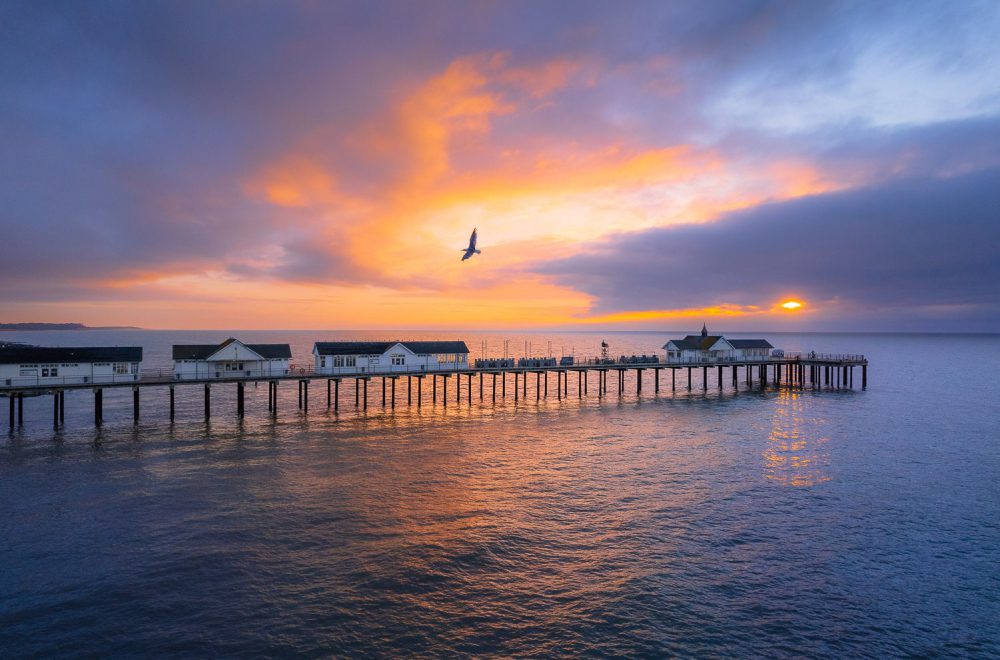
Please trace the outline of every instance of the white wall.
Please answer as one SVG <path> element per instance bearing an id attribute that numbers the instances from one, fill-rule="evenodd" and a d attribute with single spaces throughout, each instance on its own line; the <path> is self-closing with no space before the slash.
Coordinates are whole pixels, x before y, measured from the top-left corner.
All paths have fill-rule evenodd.
<path id="1" fill-rule="evenodd" d="M 429 355 L 417 355 L 398 344 L 379 355 L 339 356 L 320 356 L 314 346 L 314 367 L 317 373 L 328 375 L 350 375 L 362 373 L 383 373 L 469 369 L 468 354 L 458 354 L 459 359 L 446 362 L 439 362 L 439 356 L 435 354 Z M 352 367 L 344 360 L 343 366 L 334 366 L 336 358 L 344 359 L 353 356 L 355 363 Z M 393 364 L 394 357 L 402 361 L 402 364 Z"/>
<path id="2" fill-rule="evenodd" d="M 266 378 L 270 376 L 276 377 L 289 375 L 289 358 L 277 358 L 269 360 L 234 360 L 230 361 L 174 360 L 174 377 L 179 380 L 192 379 L 225 378 Z M 244 370 L 227 370 L 226 365 L 231 362 L 241 362 Z"/>
<path id="3" fill-rule="evenodd" d="M 5 364 L 0 365 L 0 387 L 43 385 L 131 382 L 139 379 L 140 366 L 139 362 L 95 363 L 39 363 Z"/>

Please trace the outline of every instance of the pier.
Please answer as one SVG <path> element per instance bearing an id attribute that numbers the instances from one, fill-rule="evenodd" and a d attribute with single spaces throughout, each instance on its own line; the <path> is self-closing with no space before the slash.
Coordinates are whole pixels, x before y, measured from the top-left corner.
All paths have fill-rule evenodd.
<path id="1" fill-rule="evenodd" d="M 336 413 L 344 408 L 343 389 L 354 394 L 350 407 L 361 412 L 370 410 L 369 391 L 382 392 L 373 403 L 389 411 L 400 405 L 472 405 L 474 401 L 496 403 L 497 398 L 525 401 L 531 396 L 537 401 L 550 398 L 550 380 L 554 380 L 554 394 L 558 399 L 587 397 L 593 380 L 598 398 L 626 395 L 626 375 L 634 371 L 634 393 L 640 397 L 650 385 L 653 393 L 708 390 L 711 374 L 719 391 L 729 386 L 734 391 L 783 387 L 803 389 L 855 389 L 855 368 L 860 370 L 860 390 L 868 389 L 868 360 L 862 355 L 808 353 L 752 360 L 710 360 L 681 362 L 661 361 L 635 363 L 593 358 L 566 365 L 514 366 L 510 365 L 433 370 L 389 369 L 363 373 L 331 375 L 300 366 L 281 376 L 246 375 L 242 377 L 221 377 L 178 380 L 171 369 L 146 369 L 139 374 L 123 376 L 120 381 L 95 383 L 75 382 L 37 384 L 16 382 L 0 388 L 0 396 L 8 399 L 8 419 L 11 430 L 24 424 L 24 398 L 51 395 L 53 423 L 57 428 L 65 422 L 65 396 L 70 391 L 93 392 L 93 424 L 102 426 L 104 389 L 132 388 L 132 423 L 139 424 L 142 392 L 165 389 L 169 400 L 169 421 L 175 421 L 175 388 L 203 388 L 204 419 L 211 418 L 212 388 L 235 387 L 236 395 L 235 416 L 242 418 L 246 414 L 245 391 L 247 383 L 266 384 L 268 391 L 267 413 L 278 416 L 279 387 L 286 382 L 296 383 L 298 409 L 308 414 L 310 385 L 325 386 L 325 408 Z M 652 376 L 648 386 L 644 376 Z"/>

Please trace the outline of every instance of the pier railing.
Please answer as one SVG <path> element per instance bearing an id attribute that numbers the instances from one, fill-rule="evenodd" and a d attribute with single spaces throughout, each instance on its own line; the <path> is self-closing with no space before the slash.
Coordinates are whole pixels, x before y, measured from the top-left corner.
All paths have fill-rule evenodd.
<path id="1" fill-rule="evenodd" d="M 371 376 L 415 376 L 441 374 L 574 369 L 579 368 L 641 368 L 700 366 L 803 362 L 849 364 L 866 364 L 867 360 L 863 354 L 850 354 L 785 352 L 781 355 L 743 357 L 723 356 L 712 358 L 682 358 L 663 359 L 655 355 L 638 355 L 610 357 L 575 356 L 551 357 L 477 359 L 459 363 L 435 363 L 428 365 L 372 365 L 317 368 L 313 365 L 292 365 L 287 369 L 267 370 L 221 371 L 193 374 L 176 374 L 171 367 L 142 369 L 137 374 L 90 375 L 47 377 L 35 376 L 0 379 L 0 390 L 10 388 L 58 388 L 62 386 L 101 385 L 148 385 L 193 382 L 329 378 L 363 378 Z"/>
<path id="2" fill-rule="evenodd" d="M 808 352 L 801 355 L 801 359 L 808 361 L 839 362 L 854 362 L 858 363 L 866 361 L 866 357 L 862 354 L 844 354 L 824 353 Z"/>

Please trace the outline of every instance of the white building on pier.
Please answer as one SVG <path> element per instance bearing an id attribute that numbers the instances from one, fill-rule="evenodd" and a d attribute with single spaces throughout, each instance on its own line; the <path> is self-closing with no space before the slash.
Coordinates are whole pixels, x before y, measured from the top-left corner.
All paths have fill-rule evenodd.
<path id="1" fill-rule="evenodd" d="M 262 378 L 286 376 L 290 373 L 291 350 L 289 344 L 246 344 L 234 338 L 230 338 L 220 344 L 196 345 L 173 345 L 172 350 L 174 365 L 174 378 L 178 380 L 216 378 Z"/>
<path id="2" fill-rule="evenodd" d="M 384 373 L 414 371 L 433 371 L 467 369 L 469 350 L 464 341 L 385 341 L 381 342 L 315 342 L 313 350 L 316 373 L 330 375 L 347 375 L 363 373 Z"/>
<path id="3" fill-rule="evenodd" d="M 36 385 L 49 386 L 76 384 L 129 382 L 139 380 L 142 347 L 45 347 L 14 343 L 0 343 L 0 387 L 12 387 Z"/>
<path id="4" fill-rule="evenodd" d="M 670 340 L 662 347 L 666 352 L 667 363 L 699 363 L 712 362 L 755 361 L 764 360 L 771 356 L 773 347 L 766 339 L 728 339 L 720 335 L 710 335 L 704 324 L 700 335 L 689 335 L 681 339 Z"/>

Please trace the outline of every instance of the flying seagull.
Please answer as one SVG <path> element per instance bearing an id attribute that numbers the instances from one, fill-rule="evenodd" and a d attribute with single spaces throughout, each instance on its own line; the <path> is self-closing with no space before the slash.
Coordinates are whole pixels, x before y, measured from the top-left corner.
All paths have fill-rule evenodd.
<path id="1" fill-rule="evenodd" d="M 462 260 L 463 261 L 467 260 L 476 254 L 480 254 L 481 250 L 476 249 L 477 237 L 477 228 L 474 228 L 469 240 L 469 244 L 468 247 L 463 249 L 464 253 Z"/>

